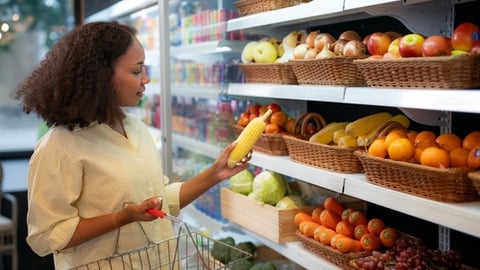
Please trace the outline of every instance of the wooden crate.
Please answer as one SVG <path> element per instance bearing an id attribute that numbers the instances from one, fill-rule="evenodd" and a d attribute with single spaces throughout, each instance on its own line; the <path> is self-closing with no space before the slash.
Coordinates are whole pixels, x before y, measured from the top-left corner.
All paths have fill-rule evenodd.
<path id="1" fill-rule="evenodd" d="M 234 192 L 227 188 L 221 188 L 221 212 L 223 217 L 239 225 L 256 233 L 277 243 L 281 243 L 293 241 L 297 241 L 298 239 L 295 233 L 297 227 L 294 223 L 294 215 L 300 211 L 311 213 L 316 206 L 309 206 L 300 208 L 280 210 L 273 206 L 266 204 L 262 205 L 244 195 Z"/>

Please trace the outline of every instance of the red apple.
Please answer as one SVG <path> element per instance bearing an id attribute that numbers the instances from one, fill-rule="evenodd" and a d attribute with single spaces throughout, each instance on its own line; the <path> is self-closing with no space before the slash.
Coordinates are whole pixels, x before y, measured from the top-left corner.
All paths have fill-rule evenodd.
<path id="1" fill-rule="evenodd" d="M 272 110 L 272 114 L 273 113 L 281 111 L 281 106 L 279 104 L 275 103 L 271 103 L 267 105 L 267 109 L 268 109 Z"/>
<path id="2" fill-rule="evenodd" d="M 451 39 L 452 46 L 454 50 L 470 51 L 472 47 L 474 42 L 480 39 L 480 28 L 476 24 L 468 22 L 459 24 L 455 29 L 453 33 Z"/>
<path id="3" fill-rule="evenodd" d="M 401 56 L 404 57 L 421 57 L 422 55 L 422 49 L 425 38 L 421 35 L 416 33 L 412 33 L 406 35 L 401 38 L 399 45 L 399 51 Z"/>
<path id="4" fill-rule="evenodd" d="M 314 41 L 314 47 L 317 51 L 321 52 L 326 43 L 327 44 L 330 44 L 331 47 L 332 45 L 336 40 L 331 34 L 327 33 L 321 33 L 317 35 Z"/>
<path id="5" fill-rule="evenodd" d="M 381 55 L 385 54 L 388 50 L 388 47 L 392 41 L 389 35 L 382 32 L 373 32 L 367 42 L 367 49 L 369 54 L 374 55 Z"/>
<path id="6" fill-rule="evenodd" d="M 449 39 L 443 36 L 437 35 L 433 35 L 428 37 L 424 40 L 422 47 L 422 54 L 424 57 L 437 56 L 446 56 L 451 55 L 452 48 L 451 43 Z"/>
<path id="7" fill-rule="evenodd" d="M 476 41 L 475 41 L 470 51 L 470 55 L 480 55 L 480 40 Z"/>

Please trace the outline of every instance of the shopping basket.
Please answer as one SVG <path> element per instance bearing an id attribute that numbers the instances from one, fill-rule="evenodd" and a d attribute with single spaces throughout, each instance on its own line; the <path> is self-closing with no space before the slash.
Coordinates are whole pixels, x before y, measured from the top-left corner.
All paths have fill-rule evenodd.
<path id="1" fill-rule="evenodd" d="M 182 270 L 197 269 L 207 269 L 211 270 L 230 269 L 243 269 L 242 266 L 245 261 L 250 259 L 253 255 L 228 244 L 210 238 L 198 233 L 190 231 L 188 225 L 180 219 L 166 213 L 157 209 L 151 209 L 147 212 L 160 218 L 166 218 L 173 222 L 178 233 L 173 237 L 158 242 L 154 242 L 149 239 L 140 223 L 139 224 L 148 241 L 146 246 L 126 252 L 120 254 L 116 249 L 112 256 L 96 261 L 72 268 L 69 270 L 121 270 L 126 269 L 133 270 L 174 269 Z M 211 252 L 213 245 L 220 245 L 228 251 L 235 250 L 237 255 L 235 260 L 228 262 L 222 262 L 214 258 Z"/>

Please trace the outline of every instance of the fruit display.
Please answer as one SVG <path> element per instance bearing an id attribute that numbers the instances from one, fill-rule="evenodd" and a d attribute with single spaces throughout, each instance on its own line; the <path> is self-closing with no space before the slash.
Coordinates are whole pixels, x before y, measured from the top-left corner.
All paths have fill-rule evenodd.
<path id="1" fill-rule="evenodd" d="M 472 131 L 463 138 L 453 133 L 449 133 L 437 134 L 428 130 L 417 131 L 409 130 L 405 128 L 393 127 L 393 129 L 387 129 L 382 132 L 378 133 L 367 149 L 368 154 L 377 157 L 391 159 L 395 161 L 400 161 L 414 163 L 436 168 L 448 169 L 449 168 L 465 168 L 476 169 L 480 168 L 480 131 Z"/>

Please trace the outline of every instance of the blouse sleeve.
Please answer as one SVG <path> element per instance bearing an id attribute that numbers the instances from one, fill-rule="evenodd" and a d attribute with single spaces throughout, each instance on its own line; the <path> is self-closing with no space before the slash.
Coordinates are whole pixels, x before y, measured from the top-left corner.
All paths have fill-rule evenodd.
<path id="1" fill-rule="evenodd" d="M 171 215 L 177 216 L 180 212 L 180 197 L 179 199 L 181 185 L 184 183 L 180 182 L 176 182 L 170 184 L 167 176 L 164 176 L 164 182 L 166 185 L 165 189 L 166 191 L 167 199 L 169 203 L 169 211 Z"/>
<path id="2" fill-rule="evenodd" d="M 28 187 L 28 208 L 27 219 L 28 229 L 27 242 L 36 253 L 41 256 L 45 256 L 53 252 L 63 249 L 71 239 L 79 221 L 78 212 L 74 204 L 82 190 L 82 170 L 78 163 L 71 160 L 60 147 L 50 144 L 48 145 L 39 145 L 32 157 L 30 161 Z"/>

